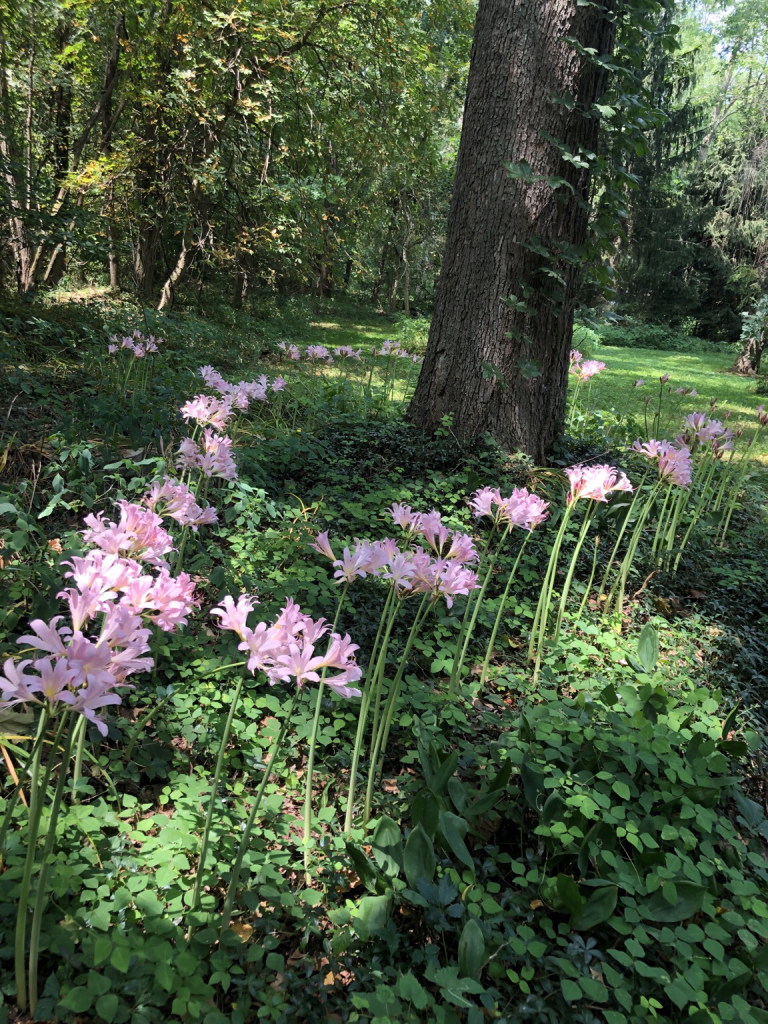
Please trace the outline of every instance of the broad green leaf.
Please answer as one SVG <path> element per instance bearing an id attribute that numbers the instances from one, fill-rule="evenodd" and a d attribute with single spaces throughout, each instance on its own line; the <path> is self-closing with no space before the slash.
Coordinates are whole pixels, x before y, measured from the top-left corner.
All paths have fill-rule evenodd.
<path id="1" fill-rule="evenodd" d="M 410 887 L 416 890 L 420 879 L 431 881 L 435 873 L 436 861 L 432 842 L 424 829 L 421 825 L 417 825 L 409 835 L 404 848 L 403 863 L 406 878 Z"/>
<path id="2" fill-rule="evenodd" d="M 581 912 L 584 902 L 576 882 L 570 876 L 563 874 L 558 874 L 557 879 L 556 886 L 559 899 L 573 917 L 578 916 Z"/>
<path id="3" fill-rule="evenodd" d="M 459 940 L 458 953 L 459 972 L 462 977 L 478 977 L 485 958 L 485 942 L 482 930 L 474 917 L 470 917 L 463 929 Z"/>
<path id="4" fill-rule="evenodd" d="M 655 629 L 650 623 L 646 623 L 639 636 L 637 649 L 638 657 L 645 671 L 650 674 L 654 669 L 658 661 L 659 655 L 659 647 L 658 636 Z"/>
<path id="5" fill-rule="evenodd" d="M 391 877 L 396 877 L 403 866 L 403 852 L 401 831 L 396 822 L 387 815 L 383 815 L 379 820 L 373 833 L 371 844 L 374 858 L 381 869 Z"/>
<path id="6" fill-rule="evenodd" d="M 447 811 L 441 811 L 439 817 L 439 830 L 449 850 L 467 867 L 474 873 L 475 868 L 474 861 L 466 846 L 464 839 L 467 831 L 467 821 Z"/>
<path id="7" fill-rule="evenodd" d="M 655 921 L 665 923 L 683 921 L 692 917 L 701 910 L 706 890 L 703 886 L 685 881 L 676 881 L 677 899 L 674 905 L 667 900 L 663 893 L 663 889 L 653 893 L 645 907 L 648 913 L 648 917 Z"/>
<path id="8" fill-rule="evenodd" d="M 109 993 L 99 997 L 96 1001 L 95 1009 L 99 1017 L 107 1023 L 105 1024 L 111 1024 L 117 1012 L 119 1004 L 119 996 L 115 993 Z"/>
<path id="9" fill-rule="evenodd" d="M 599 887 L 586 901 L 578 916 L 571 922 L 574 929 L 582 931 L 591 929 L 607 921 L 612 915 L 617 905 L 618 893 L 618 887 L 613 885 Z"/>
<path id="10" fill-rule="evenodd" d="M 398 979 L 396 986 L 397 995 L 404 1000 L 410 1003 L 418 1010 L 424 1010 L 429 1002 L 429 995 L 427 991 L 413 974 L 409 971 Z"/>

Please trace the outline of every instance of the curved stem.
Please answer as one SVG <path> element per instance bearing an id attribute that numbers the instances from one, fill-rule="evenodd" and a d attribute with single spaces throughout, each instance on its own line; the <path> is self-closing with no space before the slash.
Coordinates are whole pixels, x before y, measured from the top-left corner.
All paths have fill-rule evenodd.
<path id="1" fill-rule="evenodd" d="M 423 598 L 408 636 L 402 656 L 386 702 L 383 718 L 377 734 L 372 734 L 373 745 L 370 761 L 369 776 L 364 809 L 364 824 L 369 819 L 378 761 L 383 761 L 395 706 L 404 672 L 413 643 L 418 634 L 418 630 L 428 609 L 428 601 L 433 596 L 429 592 L 424 594 Z"/>
<path id="2" fill-rule="evenodd" d="M 193 912 L 197 909 L 200 896 L 213 816 L 225 753 L 235 713 L 243 686 L 243 677 L 241 676 L 236 687 L 225 724 L 216 762 L 211 794 L 210 793 L 197 870 L 191 899 L 190 908 Z M 192 926 L 190 926 L 188 940 L 192 935 Z"/>
<path id="3" fill-rule="evenodd" d="M 39 947 L 43 915 L 46 904 L 46 891 L 49 863 L 56 836 L 56 827 L 63 796 L 67 774 L 66 768 L 70 755 L 75 733 L 79 722 L 74 729 L 70 728 L 67 734 L 67 738 L 62 754 L 62 759 L 49 817 L 48 827 L 35 894 L 33 915 L 30 932 L 29 965 L 29 994 L 30 1010 L 33 1015 L 37 1004 Z M 85 736 L 84 728 L 79 736 Z M 63 715 L 63 721 L 69 716 Z"/>
<path id="4" fill-rule="evenodd" d="M 277 737 L 272 747 L 269 764 L 265 766 L 264 773 L 247 821 L 238 849 L 230 877 L 229 885 L 222 913 L 220 927 L 220 938 L 229 926 L 231 918 L 235 895 L 245 854 L 258 810 L 270 775 L 276 764 L 277 755 L 281 746 L 298 699 L 299 691 L 296 687 L 287 715 L 284 719 Z"/>
<path id="5" fill-rule="evenodd" d="M 594 501 L 590 501 L 586 510 L 575 548 L 571 560 L 561 595 L 556 619 L 555 630 L 553 640 L 555 644 L 558 640 L 568 596 L 578 558 L 585 540 L 595 507 Z"/>
<path id="6" fill-rule="evenodd" d="M 304 850 L 304 861 L 308 886 L 312 880 L 308 870 L 309 862 L 309 846 L 311 839 L 312 817 L 312 786 L 314 769 L 315 751 L 322 707 L 322 698 L 325 685 L 324 681 L 327 671 L 324 667 L 318 684 L 312 730 L 309 743 L 306 771 L 304 810 L 304 828 L 303 832 Z M 348 581 L 344 586 L 340 595 L 330 633 L 334 634 L 342 606 L 349 588 Z"/>
<path id="7" fill-rule="evenodd" d="M 525 547 L 533 532 L 529 531 L 525 536 L 506 584 L 490 637 L 480 676 L 480 689 L 484 686 L 487 676 L 496 636 L 503 616 L 505 605 Z"/>

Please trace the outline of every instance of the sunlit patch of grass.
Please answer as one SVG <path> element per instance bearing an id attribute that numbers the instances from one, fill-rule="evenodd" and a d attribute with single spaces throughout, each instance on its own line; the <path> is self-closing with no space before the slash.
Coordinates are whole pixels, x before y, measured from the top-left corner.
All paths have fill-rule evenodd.
<path id="1" fill-rule="evenodd" d="M 590 402 L 591 408 L 614 409 L 618 412 L 631 415 L 642 424 L 644 419 L 644 399 L 651 396 L 648 419 L 650 424 L 657 405 L 660 375 L 669 374 L 669 380 L 662 403 L 660 436 L 673 437 L 679 430 L 682 419 L 690 412 L 709 410 L 710 399 L 718 399 L 714 416 L 720 420 L 728 410 L 732 413 L 728 425 L 734 429 L 741 423 L 746 427 L 744 438 L 750 437 L 756 425 L 755 409 L 763 400 L 754 393 L 754 380 L 725 372 L 733 365 L 733 355 L 728 353 L 689 353 L 667 352 L 648 349 L 601 346 L 594 356 L 606 363 L 606 370 L 593 378 Z M 755 457 L 768 466 L 768 431 L 763 430 L 756 441 Z M 698 397 L 675 395 L 675 388 L 682 387 L 696 389 Z M 644 386 L 636 388 L 632 384 L 638 379 L 644 379 Z M 672 395 L 666 392 L 671 385 Z"/>

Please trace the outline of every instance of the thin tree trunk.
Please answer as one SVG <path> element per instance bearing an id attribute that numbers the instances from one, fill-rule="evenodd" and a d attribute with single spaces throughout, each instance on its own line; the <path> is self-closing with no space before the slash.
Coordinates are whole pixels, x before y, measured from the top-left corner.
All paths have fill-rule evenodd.
<path id="1" fill-rule="evenodd" d="M 191 234 L 184 238 L 176 264 L 164 284 L 157 310 L 170 309 L 173 305 L 176 286 L 192 264 L 200 248 L 192 245 Z"/>
<path id="2" fill-rule="evenodd" d="M 377 273 L 371 296 L 371 302 L 375 304 L 378 302 L 381 286 L 383 282 L 386 263 L 392 232 L 392 224 L 390 223 L 387 230 L 387 234 L 382 247 Z"/>
<path id="3" fill-rule="evenodd" d="M 504 447 L 523 450 L 540 462 L 556 435 L 564 415 L 568 365 L 578 273 L 572 259 L 560 258 L 558 252 L 571 253 L 586 240 L 590 172 L 562 159 L 560 150 L 542 137 L 544 132 L 575 150 L 595 151 L 598 125 L 592 105 L 603 93 L 605 74 L 580 48 L 593 48 L 598 55 L 611 55 L 615 28 L 600 6 L 569 0 L 480 0 L 475 27 L 465 109 L 441 275 L 426 355 L 409 413 L 416 425 L 432 431 L 451 413 L 458 437 L 477 436 L 489 430 Z M 528 162 L 535 180 L 509 178 L 506 162 Z M 514 309 L 504 303 L 511 294 L 528 305 Z M 554 190 L 546 179 L 563 178 L 569 185 Z M 552 98 L 570 95 L 576 104 L 552 103 Z M 606 0 L 604 7 L 614 11 L 616 0 Z M 578 49 L 566 41 L 568 37 L 578 39 Z"/>

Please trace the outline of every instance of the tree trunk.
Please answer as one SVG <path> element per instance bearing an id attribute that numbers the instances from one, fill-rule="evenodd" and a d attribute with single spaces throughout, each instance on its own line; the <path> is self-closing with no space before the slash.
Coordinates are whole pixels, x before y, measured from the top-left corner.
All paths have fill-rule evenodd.
<path id="1" fill-rule="evenodd" d="M 734 372 L 741 374 L 753 376 L 760 372 L 761 357 L 766 343 L 766 337 L 764 332 L 752 335 L 745 341 L 744 346 L 734 365 Z"/>
<path id="2" fill-rule="evenodd" d="M 545 132 L 577 153 L 580 147 L 594 152 L 599 122 L 592 107 L 604 89 L 605 74 L 580 48 L 593 48 L 600 55 L 611 54 L 615 31 L 603 8 L 567 0 L 480 0 L 475 26 L 462 130 L 443 261 L 426 357 L 408 414 L 418 426 L 433 431 L 446 414 L 454 414 L 453 428 L 459 437 L 477 436 L 489 430 L 504 447 L 523 450 L 540 462 L 555 437 L 564 414 L 568 360 L 578 277 L 575 255 L 587 238 L 589 171 L 562 159 L 560 149 L 542 136 Z M 505 160 L 531 165 L 514 179 L 505 172 Z M 555 189 L 543 178 L 562 178 L 569 184 Z M 513 293 L 520 304 L 514 309 L 503 303 Z M 552 102 L 569 94 L 577 103 Z M 581 46 L 576 50 L 564 37 L 576 38 Z M 605 9 L 614 10 L 616 0 L 606 0 Z"/>
<path id="3" fill-rule="evenodd" d="M 158 310 L 171 309 L 173 305 L 175 294 L 175 288 L 181 279 L 191 266 L 202 246 L 193 244 L 191 233 L 186 233 L 183 239 L 181 249 L 175 265 L 163 286 L 160 300 L 158 304 Z"/>

